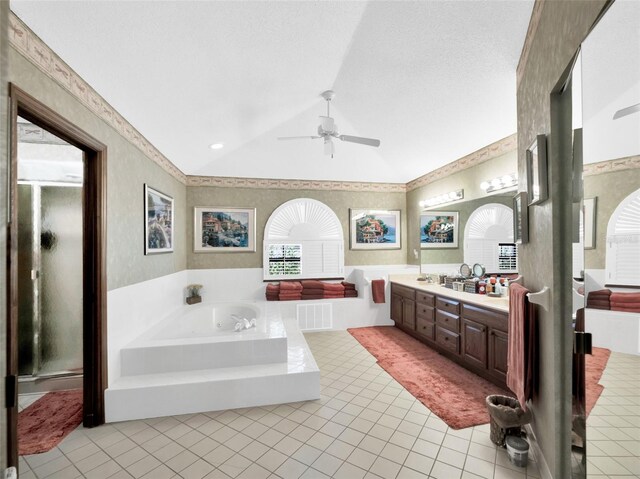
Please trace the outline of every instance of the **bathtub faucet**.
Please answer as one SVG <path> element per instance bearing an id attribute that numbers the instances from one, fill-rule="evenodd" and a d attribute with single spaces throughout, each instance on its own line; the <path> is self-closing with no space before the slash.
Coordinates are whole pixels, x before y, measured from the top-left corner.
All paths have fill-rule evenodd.
<path id="1" fill-rule="evenodd" d="M 236 323 L 234 327 L 234 331 L 237 332 L 247 329 L 249 329 L 256 326 L 256 322 L 255 318 L 250 320 L 246 318 L 242 318 L 236 315 L 231 315 L 232 319 L 236 320 Z"/>

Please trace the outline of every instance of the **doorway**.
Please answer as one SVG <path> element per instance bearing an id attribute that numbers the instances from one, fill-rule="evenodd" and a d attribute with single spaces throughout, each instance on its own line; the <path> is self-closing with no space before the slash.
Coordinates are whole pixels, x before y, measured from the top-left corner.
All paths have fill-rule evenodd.
<path id="1" fill-rule="evenodd" d="M 10 85 L 11 117 L 10 213 L 8 278 L 9 307 L 7 363 L 8 455 L 10 466 L 18 466 L 18 411 L 49 391 L 76 389 L 82 405 L 82 423 L 86 428 L 104 424 L 104 392 L 106 385 L 106 276 L 105 263 L 106 235 L 106 147 L 71 123 L 14 85 Z"/>

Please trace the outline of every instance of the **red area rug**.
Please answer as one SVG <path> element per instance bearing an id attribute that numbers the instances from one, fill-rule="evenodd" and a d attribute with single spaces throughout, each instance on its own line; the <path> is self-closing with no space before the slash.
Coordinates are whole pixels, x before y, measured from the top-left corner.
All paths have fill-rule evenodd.
<path id="1" fill-rule="evenodd" d="M 611 354 L 610 350 L 603 348 L 592 347 L 592 355 L 586 355 L 585 368 L 586 403 L 586 413 L 587 417 L 595 405 L 604 388 L 599 382 Z"/>
<path id="2" fill-rule="evenodd" d="M 366 327 L 347 330 L 378 360 L 378 364 L 413 395 L 453 429 L 460 429 L 487 423 L 489 419 L 485 399 L 489 394 L 514 395 L 474 374 L 438 353 L 395 327 Z"/>
<path id="3" fill-rule="evenodd" d="M 82 389 L 49 392 L 18 414 L 18 431 L 19 455 L 36 454 L 46 452 L 55 447 L 73 430 L 82 422 L 83 410 L 83 394 Z"/>

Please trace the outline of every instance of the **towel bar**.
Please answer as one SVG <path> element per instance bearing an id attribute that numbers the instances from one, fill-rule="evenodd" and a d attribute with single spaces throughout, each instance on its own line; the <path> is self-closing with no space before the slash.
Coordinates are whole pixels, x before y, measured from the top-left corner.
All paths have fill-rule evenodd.
<path id="1" fill-rule="evenodd" d="M 536 293 L 527 293 L 527 296 L 530 302 L 542 306 L 548 312 L 550 304 L 551 291 L 549 287 L 545 286 L 542 290 Z"/>

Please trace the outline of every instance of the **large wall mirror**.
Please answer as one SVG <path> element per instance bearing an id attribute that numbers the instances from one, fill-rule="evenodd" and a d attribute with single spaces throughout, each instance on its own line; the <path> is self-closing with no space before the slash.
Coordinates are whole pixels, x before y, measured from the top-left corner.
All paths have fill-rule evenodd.
<path id="1" fill-rule="evenodd" d="M 427 215 L 432 211 L 448 211 L 457 213 L 457 226 L 458 241 L 456 248 L 442 248 L 432 247 L 421 250 L 421 260 L 423 271 L 430 273 L 442 273 L 454 275 L 459 272 L 460 266 L 465 263 L 471 266 L 477 263 L 483 265 L 487 274 L 517 274 L 517 247 L 514 242 L 513 223 L 513 199 L 515 191 L 508 190 L 503 193 L 495 194 L 442 206 L 421 209 L 420 214 Z M 423 231 L 414 233 L 424 236 Z"/>
<path id="2" fill-rule="evenodd" d="M 585 371 L 574 371 L 574 379 L 581 374 L 586 390 L 584 412 L 586 428 L 577 421 L 574 407 L 573 477 L 629 475 L 634 478 L 640 471 L 638 441 L 640 437 L 640 417 L 637 412 L 640 402 L 640 334 L 640 1 L 615 1 L 583 43 L 572 74 L 573 125 L 577 156 L 582 158 L 582 195 L 576 198 L 574 253 L 573 261 L 574 313 L 584 304 L 584 330 L 592 335 L 593 354 L 585 357 Z"/>

